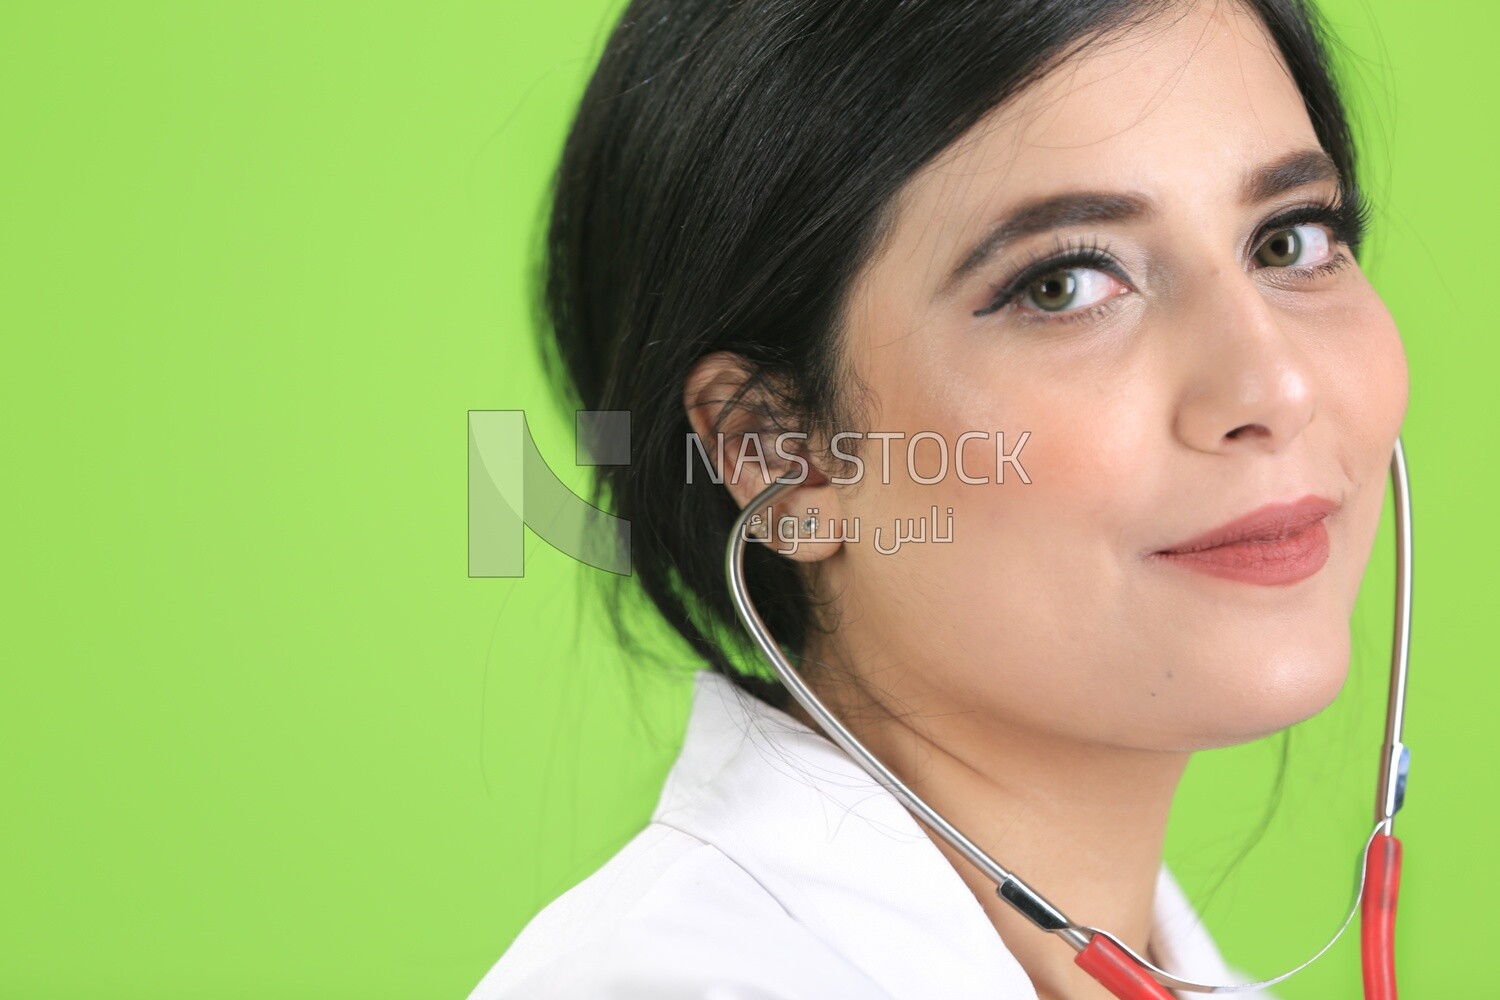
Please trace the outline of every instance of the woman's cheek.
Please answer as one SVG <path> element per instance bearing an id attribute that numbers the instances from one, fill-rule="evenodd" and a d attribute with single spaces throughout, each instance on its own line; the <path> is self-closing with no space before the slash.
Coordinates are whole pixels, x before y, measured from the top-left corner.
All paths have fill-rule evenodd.
<path id="1" fill-rule="evenodd" d="M 1350 424 L 1346 431 L 1377 442 L 1393 440 L 1405 416 L 1409 394 L 1409 376 L 1404 345 L 1392 315 L 1374 288 L 1360 274 L 1347 293 L 1331 300 L 1314 341 L 1326 344 L 1321 369 L 1334 414 L 1343 414 Z"/>

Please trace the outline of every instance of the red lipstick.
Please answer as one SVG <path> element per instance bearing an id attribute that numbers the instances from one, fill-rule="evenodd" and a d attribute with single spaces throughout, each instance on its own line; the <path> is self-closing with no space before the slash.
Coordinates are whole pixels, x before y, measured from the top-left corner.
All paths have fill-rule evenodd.
<path id="1" fill-rule="evenodd" d="M 1336 502 L 1310 494 L 1294 502 L 1268 504 L 1198 536 L 1150 554 L 1155 559 L 1222 578 L 1263 585 L 1288 585 L 1317 573 L 1327 562 L 1330 544 L 1324 520 L 1339 506 Z"/>

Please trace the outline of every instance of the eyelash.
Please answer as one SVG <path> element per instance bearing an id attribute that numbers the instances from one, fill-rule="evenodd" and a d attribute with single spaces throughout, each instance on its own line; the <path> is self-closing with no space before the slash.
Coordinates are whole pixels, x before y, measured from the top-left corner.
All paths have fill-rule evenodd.
<path id="1" fill-rule="evenodd" d="M 1131 283 L 1123 268 L 1105 246 L 1092 239 L 1088 241 L 1062 241 L 1051 251 L 1038 255 L 1021 267 L 1016 275 L 998 287 L 989 305 L 972 313 L 977 317 L 988 316 L 1008 306 L 1038 280 L 1059 271 L 1080 267 L 1101 270 L 1127 285 Z M 1369 206 L 1357 189 L 1350 189 L 1338 200 L 1291 208 L 1263 221 L 1250 245 L 1257 249 L 1268 235 L 1300 225 L 1321 224 L 1330 230 L 1335 242 L 1357 252 L 1369 222 Z M 1348 264 L 1351 258 L 1339 251 L 1323 263 L 1312 266 L 1273 268 L 1309 279 L 1335 272 Z M 1091 318 L 1111 309 L 1112 299 L 1068 313 L 1061 313 L 1038 320 L 1044 322 L 1072 322 Z"/>
<path id="2" fill-rule="evenodd" d="M 1062 242 L 1050 252 L 1037 256 L 1021 267 L 1016 275 L 1001 285 L 988 306 L 974 312 L 977 317 L 987 316 L 1007 306 L 1035 282 L 1055 272 L 1075 267 L 1093 268 L 1109 274 L 1122 282 L 1129 284 L 1128 278 L 1106 246 L 1102 246 L 1095 240 L 1086 243 L 1069 241 Z M 1099 306 L 1077 311 L 1083 314 L 1093 313 Z M 1053 321 L 1072 320 L 1074 316 L 1056 317 Z"/>

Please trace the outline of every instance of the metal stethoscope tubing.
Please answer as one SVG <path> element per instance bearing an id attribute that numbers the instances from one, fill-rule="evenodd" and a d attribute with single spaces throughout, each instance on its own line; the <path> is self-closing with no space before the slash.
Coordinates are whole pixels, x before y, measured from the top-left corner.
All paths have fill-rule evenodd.
<path id="1" fill-rule="evenodd" d="M 1396 609 L 1385 737 L 1381 754 L 1374 830 L 1365 842 L 1354 903 L 1340 927 L 1323 947 L 1297 967 L 1272 978 L 1244 984 L 1207 984 L 1181 978 L 1153 964 L 1105 930 L 1072 922 L 1058 907 L 983 851 L 903 782 L 834 716 L 800 676 L 767 628 L 749 596 L 744 573 L 744 555 L 750 518 L 802 483 L 776 481 L 744 508 L 733 524 L 725 554 L 728 588 L 739 618 L 783 684 L 828 736 L 911 811 L 996 884 L 998 895 L 1043 930 L 1059 935 L 1080 953 L 1077 962 L 1124 1000 L 1159 997 L 1170 999 L 1161 987 L 1204 993 L 1232 993 L 1265 988 L 1285 980 L 1321 957 L 1342 935 L 1363 903 L 1365 928 L 1364 955 L 1367 1000 L 1394 1000 L 1395 988 L 1390 951 L 1401 846 L 1393 834 L 1394 816 L 1403 803 L 1409 754 L 1401 739 L 1406 695 L 1412 597 L 1412 523 L 1409 480 L 1401 440 L 1397 436 L 1391 463 L 1396 535 Z"/>

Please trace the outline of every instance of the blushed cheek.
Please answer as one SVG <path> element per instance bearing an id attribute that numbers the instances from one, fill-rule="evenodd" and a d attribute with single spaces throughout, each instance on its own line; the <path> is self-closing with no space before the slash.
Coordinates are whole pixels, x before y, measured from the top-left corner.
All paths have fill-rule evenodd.
<path id="1" fill-rule="evenodd" d="M 1339 310 L 1339 329 L 1335 338 L 1338 348 L 1330 360 L 1331 378 L 1337 387 L 1337 409 L 1345 411 L 1349 426 L 1344 430 L 1382 451 L 1387 451 L 1399 430 L 1406 411 L 1409 394 L 1409 376 L 1403 343 L 1392 316 L 1374 289 L 1366 284 L 1363 293 L 1345 309 Z"/>
<path id="2" fill-rule="evenodd" d="M 1356 380 L 1350 387 L 1351 403 L 1350 425 L 1346 432 L 1357 440 L 1360 453 L 1366 456 L 1368 474 L 1375 480 L 1371 485 L 1375 490 L 1388 475 L 1394 443 L 1403 423 L 1409 400 L 1409 375 L 1403 344 L 1393 319 L 1377 297 L 1362 318 L 1350 366 Z"/>
<path id="3" fill-rule="evenodd" d="M 977 427 L 954 425 L 947 429 L 965 476 L 980 483 L 964 483 L 958 478 L 956 460 L 946 479 L 931 495 L 940 512 L 951 505 L 957 544 L 933 553 L 949 580 L 962 581 L 968 592 L 959 601 L 1001 600 L 1014 609 L 1024 603 L 1028 619 L 1039 622 L 1059 618 L 1067 607 L 1090 606 L 1093 586 L 1115 577 L 1116 566 L 1100 562 L 1111 557 L 1097 543 L 1116 534 L 1107 526 L 1119 523 L 1121 509 L 1135 509 L 1128 499 L 1136 449 L 1113 441 L 1105 433 L 1088 433 L 1086 427 L 1108 427 L 1109 420 L 1072 421 L 1066 411 L 1048 413 L 1048 420 L 992 419 Z M 969 430 L 985 433 L 956 446 L 958 436 Z M 986 642 L 1002 641 L 993 635 Z"/>

